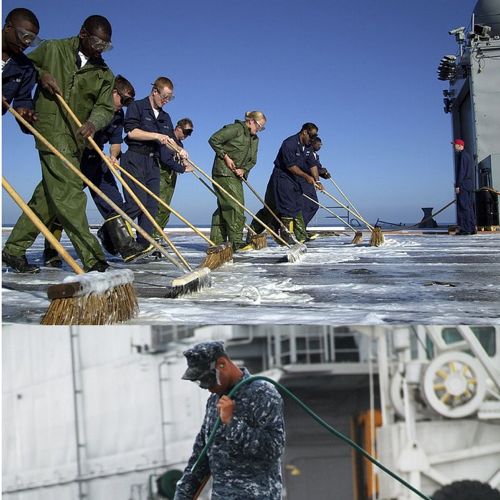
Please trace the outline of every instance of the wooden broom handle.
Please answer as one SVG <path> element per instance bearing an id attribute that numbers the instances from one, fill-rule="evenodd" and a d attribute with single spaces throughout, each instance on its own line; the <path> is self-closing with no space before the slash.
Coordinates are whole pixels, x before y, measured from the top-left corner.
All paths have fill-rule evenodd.
<path id="1" fill-rule="evenodd" d="M 352 231 L 356 232 L 356 229 L 346 221 L 344 220 L 338 215 L 329 209 L 329 208 L 305 194 L 303 192 L 303 196 L 307 199 L 314 203 L 328 212 L 339 220 L 343 223 L 347 225 Z"/>
<path id="2" fill-rule="evenodd" d="M 116 170 L 109 158 L 108 158 L 90 135 L 87 139 L 94 149 L 119 181 L 142 211 L 150 221 L 160 236 L 163 236 L 164 239 L 189 272 L 194 271 L 173 243 L 163 231 L 162 229 L 151 214 L 126 182 L 118 175 Z M 62 96 L 56 93 L 56 97 L 72 119 L 76 123 L 78 127 L 82 127 L 82 124 Z"/>
<path id="3" fill-rule="evenodd" d="M 267 230 L 277 239 L 282 243 L 289 248 L 292 246 L 289 244 L 268 226 L 262 221 L 252 212 L 240 202 L 211 177 L 207 174 L 191 160 L 189 158 L 187 161 L 201 174 L 208 179 L 224 193 L 232 199 L 236 204 L 250 215 L 255 219 Z M 179 152 L 178 146 L 174 142 L 170 137 L 166 146 L 176 152 Z"/>
<path id="4" fill-rule="evenodd" d="M 330 175 L 329 179 L 333 184 L 335 187 L 344 198 L 351 206 L 351 207 L 355 213 L 353 214 L 361 218 L 361 214 L 358 210 L 345 194 L 340 187 L 335 181 L 331 175 Z"/>
<path id="5" fill-rule="evenodd" d="M 205 240 L 208 244 L 212 246 L 216 246 L 214 242 L 213 242 L 192 224 L 179 213 L 163 200 L 149 189 L 125 169 L 115 162 L 114 167 L 124 174 L 145 191 L 149 195 L 168 210 L 170 211 L 197 234 Z"/>
<path id="6" fill-rule="evenodd" d="M 269 205 L 266 202 L 250 184 L 245 178 L 242 178 L 242 180 L 257 198 L 264 206 L 280 225 L 283 229 L 295 239 L 295 235 L 290 233 L 288 229 L 281 220 L 274 212 L 274 211 L 270 209 Z"/>
<path id="7" fill-rule="evenodd" d="M 61 153 L 57 149 L 14 109 L 9 104 L 3 97 L 3 103 L 4 107 L 37 138 L 76 175 L 91 189 L 95 192 L 121 216 L 126 220 L 151 244 L 174 265 L 183 272 L 182 266 L 166 252 L 164 248 L 160 245 L 141 227 L 137 224 L 119 207 L 104 193 L 93 183 Z"/>
<path id="8" fill-rule="evenodd" d="M 371 225 L 363 218 L 357 213 L 354 212 L 334 196 L 329 193 L 325 190 L 324 189 L 320 191 L 337 203 L 343 208 L 356 217 L 357 217 L 364 223 L 365 223 L 368 228 L 373 232 L 374 226 Z"/>
<path id="9" fill-rule="evenodd" d="M 24 201 L 3 175 L 2 178 L 2 186 L 30 220 L 50 243 L 55 248 L 58 253 L 73 270 L 77 274 L 85 274 L 84 271 L 51 232 L 43 223 L 35 213 Z"/>

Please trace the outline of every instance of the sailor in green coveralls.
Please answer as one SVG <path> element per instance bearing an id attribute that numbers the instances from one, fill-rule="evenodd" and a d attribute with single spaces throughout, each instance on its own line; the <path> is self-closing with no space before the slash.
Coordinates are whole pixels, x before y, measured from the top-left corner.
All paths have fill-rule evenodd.
<path id="1" fill-rule="evenodd" d="M 245 114 L 245 121 L 236 120 L 233 124 L 226 125 L 210 137 L 209 143 L 216 153 L 212 171 L 212 178 L 234 197 L 244 205 L 244 196 L 242 178 L 248 178 L 249 172 L 256 165 L 259 140 L 256 133 L 265 129 L 266 118 L 261 111 L 252 111 Z M 212 217 L 210 239 L 217 245 L 230 241 L 234 251 L 243 250 L 247 246 L 243 241 L 243 230 L 245 219 L 244 210 L 216 186 L 213 186 L 217 196 L 217 208 Z"/>
<path id="2" fill-rule="evenodd" d="M 35 98 L 35 111 L 38 118 L 35 124 L 36 129 L 74 165 L 79 166 L 87 138 L 104 127 L 111 121 L 114 111 L 112 96 L 114 76 L 101 57 L 101 53 L 111 48 L 112 29 L 108 19 L 94 14 L 85 20 L 78 36 L 66 39 L 46 41 L 28 55 L 39 72 L 39 84 Z M 87 199 L 80 178 L 73 173 L 38 139 L 35 144 L 39 152 L 42 169 L 42 180 L 35 189 L 29 205 L 46 226 L 57 218 L 71 241 L 86 271 L 104 271 L 108 266 L 98 240 L 91 234 L 86 214 Z M 6 243 L 2 255 L 4 262 L 18 272 L 38 272 L 38 268 L 26 261 L 26 250 L 31 247 L 39 233 L 35 225 L 23 214 L 19 219 Z M 73 125 L 73 121 L 61 107 L 54 95 L 60 93 L 84 125 L 79 129 Z"/>

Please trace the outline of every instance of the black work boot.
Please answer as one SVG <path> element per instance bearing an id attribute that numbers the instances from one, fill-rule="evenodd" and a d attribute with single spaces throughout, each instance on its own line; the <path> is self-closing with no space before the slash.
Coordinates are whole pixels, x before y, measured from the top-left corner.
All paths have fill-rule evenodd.
<path id="1" fill-rule="evenodd" d="M 118 251 L 115 247 L 110 237 L 107 228 L 107 223 L 114 219 L 108 219 L 99 229 L 97 232 L 97 235 L 103 247 L 109 254 L 113 255 L 117 255 Z"/>
<path id="2" fill-rule="evenodd" d="M 87 272 L 97 271 L 98 272 L 104 272 L 110 267 L 108 263 L 105 261 L 97 261 Z"/>
<path id="3" fill-rule="evenodd" d="M 130 234 L 124 220 L 120 216 L 107 221 L 104 226 L 113 245 L 121 255 L 124 262 L 129 262 L 140 257 L 145 255 L 153 250 L 153 246 L 148 243 L 138 243 Z"/>
<path id="4" fill-rule="evenodd" d="M 57 268 L 62 268 L 62 261 L 57 251 L 50 246 L 51 245 L 46 245 L 44 250 L 43 255 L 44 266 L 48 267 Z"/>
<path id="5" fill-rule="evenodd" d="M 2 253 L 2 260 L 4 264 L 11 268 L 16 272 L 21 273 L 30 273 L 34 274 L 40 272 L 40 269 L 37 265 L 29 264 L 25 255 L 20 257 L 9 254 L 4 250 Z"/>

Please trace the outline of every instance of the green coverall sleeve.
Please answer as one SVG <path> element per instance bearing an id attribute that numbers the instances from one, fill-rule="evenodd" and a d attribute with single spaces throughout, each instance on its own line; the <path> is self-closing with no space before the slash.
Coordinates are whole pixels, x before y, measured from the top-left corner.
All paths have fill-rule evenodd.
<path id="1" fill-rule="evenodd" d="M 232 125 L 227 125 L 213 134 L 208 141 L 210 145 L 215 152 L 217 157 L 223 160 L 226 153 L 223 145 L 230 141 L 239 135 L 241 126 L 236 124 L 230 124 Z"/>
<path id="2" fill-rule="evenodd" d="M 109 124 L 113 118 L 114 112 L 112 93 L 114 86 L 114 78 L 113 75 L 110 79 L 106 79 L 102 85 L 101 90 L 95 103 L 91 113 L 88 119 L 96 128 L 96 130 L 100 130 Z"/>

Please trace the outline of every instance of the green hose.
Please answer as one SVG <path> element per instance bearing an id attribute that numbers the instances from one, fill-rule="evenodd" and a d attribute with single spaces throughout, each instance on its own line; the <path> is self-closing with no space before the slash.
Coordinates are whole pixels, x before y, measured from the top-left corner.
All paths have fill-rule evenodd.
<path id="1" fill-rule="evenodd" d="M 282 385 L 275 381 L 265 376 L 256 375 L 243 379 L 235 385 L 228 395 L 230 398 L 244 385 L 252 382 L 256 380 L 263 380 L 270 383 L 279 389 L 279 390 L 292 399 L 307 413 L 317 422 L 329 432 L 342 440 L 352 447 L 370 461 L 389 475 L 398 481 L 413 492 L 425 500 L 432 500 L 431 498 L 422 493 L 398 475 L 379 462 L 362 448 L 349 438 L 331 426 L 315 413 L 296 396 L 290 391 Z M 215 438 L 216 432 L 221 422 L 220 417 L 218 417 L 207 442 L 198 457 L 192 468 L 192 472 L 194 472 L 212 444 Z"/>

